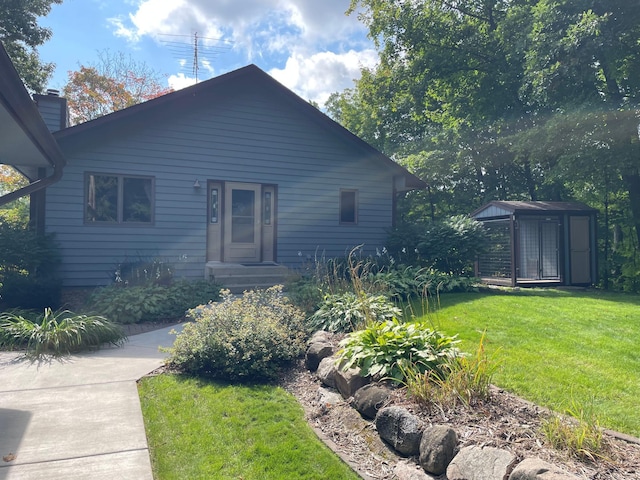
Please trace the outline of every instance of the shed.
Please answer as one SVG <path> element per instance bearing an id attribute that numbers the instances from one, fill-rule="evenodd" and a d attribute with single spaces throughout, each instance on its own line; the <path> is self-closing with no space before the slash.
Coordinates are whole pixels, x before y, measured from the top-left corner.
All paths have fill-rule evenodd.
<path id="1" fill-rule="evenodd" d="M 483 223 L 490 233 L 490 243 L 486 252 L 479 256 L 476 265 L 476 275 L 488 284 L 516 286 L 553 285 L 591 285 L 597 281 L 596 209 L 578 202 L 514 201 L 492 201 L 470 215 Z"/>

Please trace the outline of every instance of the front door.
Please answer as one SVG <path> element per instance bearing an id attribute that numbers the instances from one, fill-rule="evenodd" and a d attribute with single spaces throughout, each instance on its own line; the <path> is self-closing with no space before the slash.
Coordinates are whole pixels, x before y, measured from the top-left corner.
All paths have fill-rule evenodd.
<path id="1" fill-rule="evenodd" d="M 225 184 L 225 195 L 223 211 L 224 233 L 224 261 L 234 263 L 252 263 L 261 261 L 261 185 L 249 183 L 234 183 L 230 182 Z"/>

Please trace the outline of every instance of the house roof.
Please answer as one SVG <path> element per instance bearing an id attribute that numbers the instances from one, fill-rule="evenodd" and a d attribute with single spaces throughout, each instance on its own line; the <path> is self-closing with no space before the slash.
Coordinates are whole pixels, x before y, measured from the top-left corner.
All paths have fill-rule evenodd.
<path id="1" fill-rule="evenodd" d="M 512 214 L 536 214 L 559 213 L 596 213 L 598 210 L 579 202 L 560 202 L 538 201 L 492 201 L 472 213 L 471 216 L 475 218 L 485 218 L 509 215 Z"/>
<path id="2" fill-rule="evenodd" d="M 16 167 L 31 180 L 35 180 L 37 176 L 37 168 L 42 167 L 62 167 L 65 163 L 65 159 L 56 141 L 49 131 L 37 108 L 25 88 L 2 43 L 0 42 L 0 104 L 0 163 Z"/>
<path id="3" fill-rule="evenodd" d="M 366 154 L 388 166 L 395 175 L 404 178 L 406 187 L 410 189 L 417 189 L 426 188 L 426 183 L 333 120 L 309 103 L 278 82 L 265 72 L 255 65 L 250 65 L 197 84 L 156 98 L 72 127 L 57 132 L 53 135 L 60 140 L 70 139 L 82 134 L 86 134 L 127 119 L 134 119 L 140 115 L 144 114 L 171 104 L 178 104 L 203 94 L 234 87 L 239 81 L 252 82 L 268 87 L 282 100 L 305 115 L 321 127 L 357 146 Z"/>

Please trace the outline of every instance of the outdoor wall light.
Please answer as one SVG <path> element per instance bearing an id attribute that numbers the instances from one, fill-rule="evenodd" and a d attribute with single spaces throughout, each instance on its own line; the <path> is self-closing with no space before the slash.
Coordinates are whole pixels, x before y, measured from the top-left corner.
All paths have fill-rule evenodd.
<path id="1" fill-rule="evenodd" d="M 201 188 L 201 186 L 198 179 L 196 177 L 196 179 L 193 185 L 193 188 L 197 190 Z"/>

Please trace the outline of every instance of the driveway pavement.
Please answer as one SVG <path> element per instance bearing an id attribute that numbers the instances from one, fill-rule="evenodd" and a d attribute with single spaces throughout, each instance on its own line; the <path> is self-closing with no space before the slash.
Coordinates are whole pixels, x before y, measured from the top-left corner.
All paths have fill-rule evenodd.
<path id="1" fill-rule="evenodd" d="M 162 365 L 166 354 L 159 352 L 158 346 L 170 346 L 176 336 L 168 334 L 173 327 L 162 329 L 129 337 L 129 341 L 121 348 L 110 348 L 40 364 L 22 360 L 14 353 L 0 352 L 0 474 L 0 480 L 69 480 L 73 479 L 110 480 L 152 480 L 149 453 L 137 390 L 136 380 Z"/>

